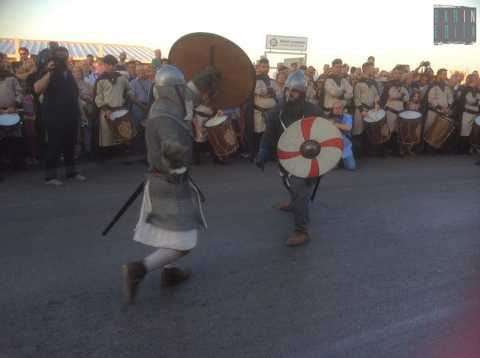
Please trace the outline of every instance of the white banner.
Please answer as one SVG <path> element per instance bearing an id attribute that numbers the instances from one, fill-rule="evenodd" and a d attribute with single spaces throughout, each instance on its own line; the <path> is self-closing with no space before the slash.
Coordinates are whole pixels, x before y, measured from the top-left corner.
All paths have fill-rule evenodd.
<path id="1" fill-rule="evenodd" d="M 283 36 L 275 35 L 266 35 L 266 50 L 283 50 L 290 51 L 307 52 L 307 46 L 308 38 L 304 37 Z"/>

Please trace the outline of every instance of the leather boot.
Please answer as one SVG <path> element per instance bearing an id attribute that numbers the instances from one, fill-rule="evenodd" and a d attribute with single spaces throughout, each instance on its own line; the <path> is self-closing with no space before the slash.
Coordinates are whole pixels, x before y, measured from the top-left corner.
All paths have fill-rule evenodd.
<path id="1" fill-rule="evenodd" d="M 125 292 L 127 298 L 127 302 L 130 304 L 134 303 L 135 298 L 138 290 L 138 286 L 146 275 L 147 271 L 142 261 L 137 261 L 139 262 L 134 262 L 123 265 L 122 269 L 123 269 Z"/>
<path id="2" fill-rule="evenodd" d="M 286 242 L 286 246 L 298 246 L 302 245 L 310 239 L 308 232 L 304 231 L 295 230 L 289 237 L 287 241 Z"/>
<path id="3" fill-rule="evenodd" d="M 164 268 L 161 275 L 161 283 L 163 287 L 171 287 L 179 284 L 185 281 L 191 276 L 191 272 L 189 270 L 185 270 L 183 271 L 176 267 L 167 268 Z"/>

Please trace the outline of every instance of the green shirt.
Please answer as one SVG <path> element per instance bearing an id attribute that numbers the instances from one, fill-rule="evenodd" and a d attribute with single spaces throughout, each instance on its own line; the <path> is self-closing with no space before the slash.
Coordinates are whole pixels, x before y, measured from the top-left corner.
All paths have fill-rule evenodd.
<path id="1" fill-rule="evenodd" d="M 161 60 L 160 60 L 156 58 L 154 58 L 151 63 L 157 71 L 161 66 Z"/>

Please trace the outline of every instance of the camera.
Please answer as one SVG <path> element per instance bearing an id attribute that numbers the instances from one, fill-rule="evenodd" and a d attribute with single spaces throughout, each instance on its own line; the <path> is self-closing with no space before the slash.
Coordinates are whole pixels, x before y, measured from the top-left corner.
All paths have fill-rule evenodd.
<path id="1" fill-rule="evenodd" d="M 39 70 L 40 73 L 44 73 L 48 72 L 47 66 L 50 61 L 54 59 L 54 53 L 57 48 L 59 48 L 59 46 L 57 42 L 51 41 L 53 42 L 49 42 L 49 44 L 48 48 L 46 48 L 40 51 L 37 57 L 38 66 Z"/>

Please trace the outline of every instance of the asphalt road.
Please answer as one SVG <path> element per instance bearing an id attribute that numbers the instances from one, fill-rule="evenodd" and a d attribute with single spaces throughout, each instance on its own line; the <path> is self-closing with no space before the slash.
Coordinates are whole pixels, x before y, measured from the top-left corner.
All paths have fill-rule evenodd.
<path id="1" fill-rule="evenodd" d="M 264 175 L 248 163 L 239 161 L 225 167 L 209 165 L 195 167 L 193 175 L 207 196 L 207 218 L 211 228 L 201 234 L 198 247 L 180 263 L 193 269 L 194 275 L 191 280 L 174 289 L 161 289 L 159 272 L 151 274 L 142 285 L 136 306 L 126 306 L 123 302 L 120 267 L 123 263 L 141 258 L 153 250 L 132 241 L 132 231 L 138 216 L 139 200 L 105 239 L 100 236 L 103 227 L 141 180 L 144 167 L 140 164 L 126 165 L 116 162 L 85 165 L 84 172 L 89 178 L 88 183 L 70 183 L 61 189 L 43 186 L 41 171 L 9 175 L 0 185 L 0 357 L 365 357 L 479 358 L 480 354 L 480 317 L 478 308 L 480 288 L 480 168 L 473 165 L 474 157 L 432 156 L 412 159 L 372 159 L 362 162 L 359 172 L 333 171 L 321 183 L 316 203 L 312 206 L 312 241 L 305 247 L 288 248 L 283 245 L 292 227 L 289 215 L 272 209 L 272 205 L 286 199 L 275 165 L 269 165 Z"/>

